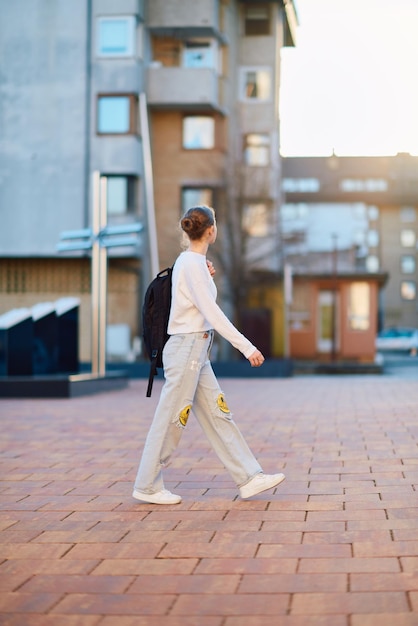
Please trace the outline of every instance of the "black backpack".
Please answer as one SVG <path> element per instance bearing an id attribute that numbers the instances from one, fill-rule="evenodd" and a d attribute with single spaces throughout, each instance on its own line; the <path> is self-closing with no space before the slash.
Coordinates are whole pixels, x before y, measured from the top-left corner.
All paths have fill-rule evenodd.
<path id="1" fill-rule="evenodd" d="M 173 268 L 169 267 L 159 272 L 149 285 L 146 291 L 142 311 L 143 341 L 151 363 L 146 397 L 150 397 L 152 392 L 153 380 L 157 372 L 157 368 L 163 368 L 162 357 L 163 348 L 168 339 L 167 328 L 171 305 L 172 279 L 172 272 Z"/>

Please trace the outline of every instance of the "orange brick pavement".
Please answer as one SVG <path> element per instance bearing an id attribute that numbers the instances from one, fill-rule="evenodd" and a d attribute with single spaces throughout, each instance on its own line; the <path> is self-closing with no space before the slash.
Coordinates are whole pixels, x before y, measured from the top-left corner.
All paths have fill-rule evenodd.
<path id="1" fill-rule="evenodd" d="M 0 400 L 1 433 L 0 518 L 0 626 L 418 626 L 418 381 L 385 376 L 284 378 L 280 379 L 227 379 L 222 382 L 228 401 L 249 444 L 267 472 L 284 471 L 288 479 L 276 489 L 247 501 L 240 500 L 234 484 L 210 449 L 194 419 L 190 419 L 179 448 L 166 471 L 166 485 L 184 496 L 181 505 L 163 506 L 140 504 L 130 496 L 144 437 L 156 403 L 161 382 L 157 381 L 152 399 L 145 399 L 146 381 L 134 380 L 126 390 L 72 399 Z"/>

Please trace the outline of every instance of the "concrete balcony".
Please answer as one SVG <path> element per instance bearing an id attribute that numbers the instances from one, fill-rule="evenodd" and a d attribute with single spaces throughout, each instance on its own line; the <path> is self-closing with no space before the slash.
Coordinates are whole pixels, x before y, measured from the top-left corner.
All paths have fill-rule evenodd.
<path id="1" fill-rule="evenodd" d="M 207 111 L 217 111 L 223 113 L 222 90 L 221 78 L 213 68 L 192 68 L 153 66 L 148 67 L 147 84 L 148 105 L 157 108 L 174 108 Z"/>
<path id="2" fill-rule="evenodd" d="M 148 5 L 148 27 L 154 34 L 169 36 L 175 36 L 180 29 L 182 37 L 215 37 L 222 41 L 222 36 L 219 23 L 219 0 L 169 0 L 152 0 Z"/>

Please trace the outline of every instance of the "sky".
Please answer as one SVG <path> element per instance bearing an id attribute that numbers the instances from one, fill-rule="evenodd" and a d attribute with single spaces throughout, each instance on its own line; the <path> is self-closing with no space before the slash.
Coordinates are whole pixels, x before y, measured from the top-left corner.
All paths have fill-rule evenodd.
<path id="1" fill-rule="evenodd" d="M 283 156 L 325 156 L 334 153 L 341 156 L 365 156 L 394 155 L 401 151 L 418 155 L 418 0 L 296 0 L 299 22 L 296 48 L 282 48 L 282 71 L 280 92 L 281 152 Z"/>

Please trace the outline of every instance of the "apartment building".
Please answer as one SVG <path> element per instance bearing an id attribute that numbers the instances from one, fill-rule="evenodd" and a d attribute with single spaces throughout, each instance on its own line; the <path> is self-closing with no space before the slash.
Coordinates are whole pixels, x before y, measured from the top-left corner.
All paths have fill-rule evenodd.
<path id="1" fill-rule="evenodd" d="M 417 288 L 418 188 L 418 158 L 407 154 L 399 154 L 392 157 L 299 157 L 283 159 L 283 190 L 284 200 L 281 213 L 281 230 L 284 256 L 292 268 L 294 279 L 294 297 L 289 316 L 295 350 L 306 350 L 307 343 L 302 341 L 302 335 L 315 325 L 311 320 L 317 319 L 316 338 L 311 335 L 310 356 L 329 354 L 331 350 L 332 307 L 337 307 L 337 324 L 334 350 L 339 354 L 344 342 L 344 334 L 350 327 L 354 334 L 350 339 L 350 347 L 360 340 L 365 347 L 369 341 L 368 359 L 372 358 L 375 332 L 385 327 L 396 326 L 418 327 Z M 373 332 L 364 337 L 363 333 L 368 330 Z"/>
<path id="2" fill-rule="evenodd" d="M 86 250 L 60 256 L 55 248 L 62 232 L 91 227 L 93 207 L 92 176 L 96 170 L 107 180 L 107 223 L 122 226 L 138 222 L 145 226 L 138 246 L 108 250 L 108 324 L 127 324 L 132 338 L 140 332 L 140 302 L 144 287 L 156 267 L 171 264 L 179 250 L 178 222 L 183 208 L 199 203 L 213 204 L 232 239 L 244 233 L 245 245 L 238 254 L 229 254 L 230 239 L 220 237 L 219 259 L 225 262 L 220 274 L 228 285 L 229 260 L 245 259 L 248 267 L 244 280 L 255 270 L 276 271 L 280 268 L 279 239 L 280 179 L 278 98 L 280 82 L 280 48 L 294 43 L 297 18 L 292 0 L 253 2 L 240 0 L 62 0 L 52 3 L 47 0 L 1 0 L 0 53 L 2 57 L 0 175 L 0 210 L 3 218 L 0 233 L 0 312 L 69 294 L 81 299 L 80 359 L 90 360 L 90 257 Z"/>

